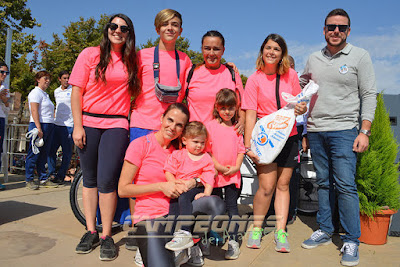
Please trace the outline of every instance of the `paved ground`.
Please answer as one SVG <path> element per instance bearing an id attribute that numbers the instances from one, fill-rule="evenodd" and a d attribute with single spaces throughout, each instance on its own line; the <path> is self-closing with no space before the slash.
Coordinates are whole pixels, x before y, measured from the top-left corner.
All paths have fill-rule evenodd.
<path id="1" fill-rule="evenodd" d="M 52 189 L 42 189 L 35 191 L 30 191 L 24 188 L 23 176 L 11 175 L 6 191 L 0 191 L 0 266 L 135 266 L 133 262 L 134 252 L 128 251 L 124 248 L 124 237 L 127 232 L 121 232 L 115 235 L 114 239 L 119 249 L 119 257 L 111 262 L 102 262 L 98 259 L 99 253 L 99 248 L 86 255 L 78 255 L 74 253 L 74 249 L 84 231 L 84 227 L 75 219 L 69 205 L 69 186 Z M 305 250 L 300 247 L 301 242 L 308 237 L 316 227 L 315 217 L 302 215 L 298 218 L 293 225 L 288 226 L 291 253 L 281 254 L 274 251 L 273 237 L 270 233 L 263 238 L 261 249 L 255 250 L 249 249 L 242 245 L 240 258 L 235 261 L 226 261 L 223 257 L 226 246 L 219 248 L 213 247 L 212 255 L 205 260 L 205 266 L 264 266 L 268 265 L 285 266 L 339 266 L 341 241 L 338 236 L 334 236 L 334 244 L 310 250 Z M 388 237 L 388 243 L 382 246 L 360 245 L 360 266 L 400 266 L 400 237 Z M 4 181 L 0 175 L 0 182 Z"/>

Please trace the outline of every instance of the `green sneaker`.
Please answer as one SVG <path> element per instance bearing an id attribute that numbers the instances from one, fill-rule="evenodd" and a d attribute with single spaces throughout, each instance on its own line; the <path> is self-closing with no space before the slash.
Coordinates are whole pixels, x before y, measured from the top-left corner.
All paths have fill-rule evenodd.
<path id="1" fill-rule="evenodd" d="M 283 229 L 279 229 L 281 230 L 275 231 L 274 239 L 275 245 L 276 243 L 275 249 L 277 252 L 281 252 L 286 253 L 290 252 L 290 247 L 287 239 L 288 235 Z"/>
<path id="2" fill-rule="evenodd" d="M 248 249 L 249 248 L 253 248 L 258 249 L 261 247 L 262 229 L 263 228 L 255 227 L 254 227 L 252 231 L 249 231 L 249 236 L 247 244 Z"/>
<path id="3" fill-rule="evenodd" d="M 30 190 L 37 190 L 39 189 L 39 185 L 34 181 L 33 180 L 31 181 L 27 181 L 26 184 L 26 188 Z"/>
<path id="4" fill-rule="evenodd" d="M 44 180 L 40 181 L 40 185 L 41 187 L 50 188 L 56 188 L 60 185 L 56 183 L 55 183 L 48 179 L 46 180 Z"/>

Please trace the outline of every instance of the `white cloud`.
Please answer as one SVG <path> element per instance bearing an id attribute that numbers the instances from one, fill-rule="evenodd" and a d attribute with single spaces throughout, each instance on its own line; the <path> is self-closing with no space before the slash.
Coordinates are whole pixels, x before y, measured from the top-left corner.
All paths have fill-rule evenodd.
<path id="1" fill-rule="evenodd" d="M 374 65 L 377 83 L 377 87 L 379 92 L 383 90 L 389 94 L 400 94 L 400 25 L 394 25 L 388 28 L 378 28 L 375 35 L 357 35 L 353 31 L 349 38 L 349 42 L 357 46 L 365 49 L 370 53 L 372 61 Z M 288 40 L 289 53 L 293 56 L 296 62 L 296 70 L 301 73 L 310 54 L 323 48 L 326 44 L 322 38 L 321 42 L 312 44 L 301 43 L 297 41 Z M 254 66 L 258 51 L 249 51 L 239 55 L 232 55 L 229 59 L 237 64 L 241 74 L 248 76 L 252 74 L 255 70 Z"/>

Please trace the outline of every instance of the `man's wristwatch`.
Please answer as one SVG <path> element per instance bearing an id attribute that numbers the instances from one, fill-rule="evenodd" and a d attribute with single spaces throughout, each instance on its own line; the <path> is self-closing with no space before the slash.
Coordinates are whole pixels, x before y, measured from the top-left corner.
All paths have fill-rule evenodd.
<path id="1" fill-rule="evenodd" d="M 371 134 L 371 131 L 369 130 L 362 129 L 361 128 L 360 133 L 362 133 L 368 136 L 368 138 Z"/>

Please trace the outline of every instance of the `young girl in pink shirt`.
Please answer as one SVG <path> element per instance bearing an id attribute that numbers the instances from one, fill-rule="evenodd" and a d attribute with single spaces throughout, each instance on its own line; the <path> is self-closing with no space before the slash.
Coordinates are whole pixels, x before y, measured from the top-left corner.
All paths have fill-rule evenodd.
<path id="1" fill-rule="evenodd" d="M 211 152 L 215 168 L 218 173 L 216 177 L 214 185 L 215 191 L 219 191 L 222 196 L 222 187 L 225 193 L 224 198 L 229 217 L 239 214 L 237 205 L 237 201 L 239 193 L 241 180 L 240 171 L 240 167 L 243 161 L 245 150 L 242 135 L 238 135 L 234 126 L 238 119 L 239 103 L 237 94 L 232 90 L 226 88 L 221 90 L 217 93 L 213 113 L 213 120 L 206 124 L 209 134 L 209 142 L 210 146 L 208 150 Z M 237 259 L 240 253 L 238 240 L 237 229 L 232 233 L 230 233 L 230 240 L 228 243 L 228 249 L 225 254 L 225 259 Z"/>
<path id="2" fill-rule="evenodd" d="M 185 148 L 173 152 L 168 158 L 165 164 L 164 169 L 167 181 L 174 182 L 178 180 L 185 181 L 194 179 L 198 186 L 182 194 L 178 198 L 170 200 L 170 213 L 176 216 L 181 215 L 192 215 L 193 211 L 192 201 L 206 196 L 210 196 L 213 190 L 215 173 L 214 168 L 214 164 L 210 155 L 204 152 L 208 137 L 208 133 L 205 126 L 200 122 L 195 121 L 190 123 L 186 126 L 182 136 L 182 142 L 185 146 Z M 193 247 L 193 243 L 190 226 L 182 226 L 180 230 L 176 231 L 172 240 L 165 245 L 165 248 L 173 251 L 177 251 Z"/>

